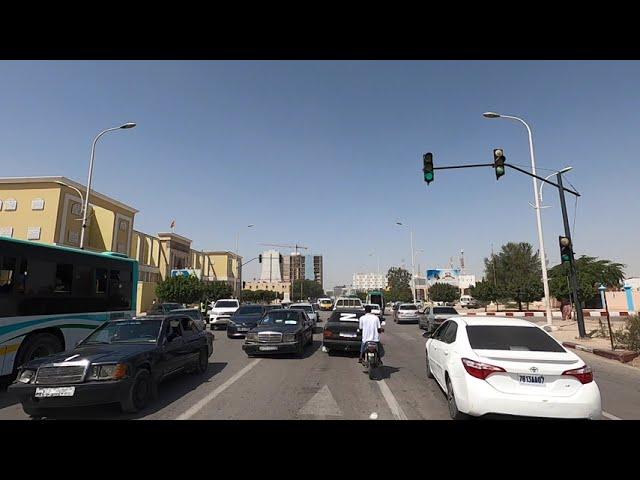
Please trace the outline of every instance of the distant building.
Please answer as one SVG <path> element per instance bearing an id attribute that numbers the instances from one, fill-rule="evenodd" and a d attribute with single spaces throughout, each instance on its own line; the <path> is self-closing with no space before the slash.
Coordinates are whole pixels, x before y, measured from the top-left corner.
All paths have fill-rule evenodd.
<path id="1" fill-rule="evenodd" d="M 283 255 L 282 272 L 282 280 L 290 282 L 300 279 L 315 280 L 319 285 L 323 286 L 323 255 L 304 255 L 292 252 L 290 255 Z"/>
<path id="2" fill-rule="evenodd" d="M 262 256 L 262 268 L 260 278 L 261 281 L 276 282 L 281 282 L 282 280 L 280 261 L 280 253 L 276 250 L 272 250 L 263 251 Z"/>
<path id="3" fill-rule="evenodd" d="M 335 298 L 346 295 L 347 290 L 348 292 L 348 288 L 345 284 L 341 286 L 334 286 L 333 290 L 333 294 Z"/>
<path id="4" fill-rule="evenodd" d="M 260 290 L 273 291 L 280 294 L 291 293 L 291 283 L 279 281 L 275 282 L 261 281 L 247 281 L 244 288 L 251 291 Z"/>
<path id="5" fill-rule="evenodd" d="M 386 289 L 388 283 L 387 280 L 386 275 L 382 274 L 370 273 L 354 273 L 352 280 L 352 285 L 354 289 L 358 290 L 362 290 L 366 291 L 376 289 Z"/>

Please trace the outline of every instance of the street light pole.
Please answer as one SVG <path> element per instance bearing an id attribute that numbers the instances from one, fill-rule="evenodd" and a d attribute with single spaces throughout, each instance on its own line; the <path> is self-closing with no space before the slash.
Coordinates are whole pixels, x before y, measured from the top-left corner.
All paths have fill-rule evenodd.
<path id="1" fill-rule="evenodd" d="M 240 302 L 241 298 L 241 267 L 239 259 L 239 238 L 240 232 L 239 229 L 236 233 L 236 243 L 235 247 L 236 265 L 236 270 L 235 285 L 234 290 L 236 297 Z M 249 224 L 246 228 L 250 228 L 254 227 L 254 224 Z"/>
<path id="2" fill-rule="evenodd" d="M 91 186 L 93 169 L 95 154 L 95 147 L 97 142 L 101 136 L 108 132 L 123 129 L 129 129 L 135 127 L 137 123 L 129 122 L 117 127 L 113 127 L 100 132 L 95 138 L 92 145 L 91 157 L 90 162 L 86 194 L 84 200 L 83 215 L 80 242 L 80 249 L 84 249 L 84 241 L 86 233 L 88 206 L 89 197 Z"/>
<path id="3" fill-rule="evenodd" d="M 414 305 L 416 303 L 415 286 L 415 260 L 413 242 L 413 232 L 411 228 L 407 225 L 405 225 L 401 222 L 396 222 L 396 224 L 401 226 L 405 226 L 409 229 L 410 233 L 411 255 L 412 267 L 411 284 L 412 296 Z"/>
<path id="4" fill-rule="evenodd" d="M 549 289 L 543 233 L 540 209 L 540 203 L 537 180 L 534 176 L 532 179 L 534 191 L 536 217 L 539 245 L 540 260 L 541 264 L 543 285 L 545 298 L 545 306 L 547 322 L 548 326 L 552 324 L 552 318 Z M 528 134 L 529 146 L 531 161 L 531 167 L 533 175 L 536 175 L 535 158 L 531 127 L 522 119 L 515 116 L 503 115 L 492 112 L 487 112 L 483 114 L 486 118 L 504 118 L 518 121 L 526 127 Z"/>

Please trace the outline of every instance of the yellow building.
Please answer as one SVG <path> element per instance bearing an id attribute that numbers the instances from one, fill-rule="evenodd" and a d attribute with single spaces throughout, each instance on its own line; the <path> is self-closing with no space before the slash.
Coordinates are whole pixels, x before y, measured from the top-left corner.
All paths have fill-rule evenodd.
<path id="1" fill-rule="evenodd" d="M 79 246 L 82 220 L 82 206 L 86 187 L 65 177 L 16 177 L 12 178 L 0 178 L 0 235 L 15 238 L 71 246 Z M 98 251 L 113 251 L 127 254 L 131 248 L 134 218 L 137 210 L 105 195 L 92 190 L 89 200 L 89 210 L 85 243 L 85 248 Z"/>
<path id="2" fill-rule="evenodd" d="M 291 282 L 279 282 L 257 281 L 246 281 L 245 284 L 244 289 L 251 290 L 251 291 L 260 290 L 274 291 L 280 294 L 291 293 Z"/>

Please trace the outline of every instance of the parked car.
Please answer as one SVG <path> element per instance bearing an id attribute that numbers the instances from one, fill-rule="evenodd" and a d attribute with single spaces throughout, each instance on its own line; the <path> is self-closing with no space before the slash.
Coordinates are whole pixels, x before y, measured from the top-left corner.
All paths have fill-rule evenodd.
<path id="1" fill-rule="evenodd" d="M 206 330 L 206 322 L 201 312 L 198 308 L 190 308 L 186 309 L 181 309 L 171 310 L 170 313 L 175 314 L 183 314 L 187 315 L 193 319 L 198 327 L 202 330 Z"/>
<path id="2" fill-rule="evenodd" d="M 209 313 L 209 324 L 213 330 L 219 326 L 225 326 L 227 325 L 232 314 L 240 307 L 238 299 L 221 299 L 216 301 Z"/>
<path id="3" fill-rule="evenodd" d="M 429 306 L 424 310 L 424 314 L 419 318 L 419 328 L 425 330 L 429 333 L 433 332 L 446 320 L 454 316 L 459 315 L 459 313 L 455 308 L 446 306 Z"/>
<path id="4" fill-rule="evenodd" d="M 364 311 L 363 303 L 359 298 L 347 297 L 340 297 L 336 299 L 336 301 L 333 310 L 356 309 Z"/>
<path id="5" fill-rule="evenodd" d="M 209 357 L 213 354 L 213 335 L 197 328 L 193 319 L 186 315 L 170 313 L 164 316 L 143 316 L 130 319 L 104 322 L 73 349 L 50 356 L 37 358 L 19 367 L 17 380 L 9 387 L 10 393 L 18 398 L 26 414 L 36 418 L 46 416 L 54 409 L 98 404 L 119 403 L 123 412 L 136 412 L 144 408 L 155 395 L 157 385 L 164 379 L 177 373 L 194 371 L 202 374 L 207 370 Z"/>
<path id="6" fill-rule="evenodd" d="M 245 336 L 247 332 L 256 326 L 267 310 L 266 306 L 257 304 L 246 304 L 239 307 L 232 315 L 227 326 L 227 334 L 228 338 L 232 338 L 236 336 Z"/>
<path id="7" fill-rule="evenodd" d="M 334 351 L 350 351 L 359 352 L 361 345 L 361 334 L 358 330 L 359 326 L 359 318 L 365 314 L 364 310 L 356 309 L 344 309 L 340 310 L 335 310 L 331 315 L 324 326 L 323 335 L 323 350 L 330 354 Z"/>
<path id="8" fill-rule="evenodd" d="M 454 419 L 492 414 L 539 417 L 593 419 L 601 418 L 601 397 L 591 369 L 580 357 L 566 349 L 545 331 L 533 323 L 520 319 L 488 317 L 455 317 L 444 322 L 427 341 L 425 346 L 427 376 L 435 379 L 446 394 L 450 416 Z"/>
<path id="9" fill-rule="evenodd" d="M 398 306 L 398 309 L 394 310 L 393 315 L 394 322 L 399 323 L 406 323 L 410 322 L 414 323 L 418 323 L 420 318 L 423 316 L 419 313 L 417 305 L 410 303 L 403 303 Z"/>
<path id="10" fill-rule="evenodd" d="M 314 322 L 314 328 L 319 320 L 317 312 L 313 308 L 312 304 L 308 303 L 294 303 L 289 306 L 290 309 L 298 309 L 302 310 L 306 312 L 308 317 Z"/>
<path id="11" fill-rule="evenodd" d="M 162 315 L 167 314 L 171 311 L 179 309 L 184 309 L 185 305 L 184 304 L 169 302 L 163 303 L 157 303 L 152 305 L 146 313 L 149 315 Z"/>
<path id="12" fill-rule="evenodd" d="M 295 353 L 299 358 L 303 356 L 305 346 L 313 343 L 313 324 L 304 310 L 286 309 L 275 309 L 266 313 L 255 328 L 251 329 L 247 334 L 242 348 L 250 358 L 256 355 L 271 354 Z"/>
<path id="13" fill-rule="evenodd" d="M 479 308 L 480 304 L 477 300 L 472 297 L 468 295 L 462 295 L 460 298 L 460 304 L 461 308 Z"/>

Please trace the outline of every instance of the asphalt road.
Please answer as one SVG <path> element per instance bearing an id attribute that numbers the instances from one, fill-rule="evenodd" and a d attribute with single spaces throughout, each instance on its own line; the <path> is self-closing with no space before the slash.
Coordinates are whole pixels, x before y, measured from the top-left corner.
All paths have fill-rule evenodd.
<path id="1" fill-rule="evenodd" d="M 242 339 L 227 339 L 225 331 L 217 331 L 208 371 L 202 375 L 182 375 L 164 382 L 159 388 L 159 398 L 145 410 L 135 415 L 121 414 L 117 405 L 86 407 L 56 413 L 56 419 L 227 419 L 269 419 L 278 420 L 301 419 L 412 419 L 449 420 L 444 394 L 433 380 L 425 377 L 423 332 L 414 324 L 396 325 L 387 317 L 386 329 L 382 337 L 385 347 L 385 355 L 380 380 L 371 381 L 357 362 L 357 354 L 338 354 L 331 356 L 321 351 L 321 333 L 316 333 L 313 346 L 308 346 L 302 359 L 291 356 L 248 358 L 241 348 Z M 596 380 L 602 392 L 604 418 L 640 419 L 640 370 L 582 352 L 581 356 L 595 369 Z M 5 392 L 0 392 L 0 419 L 28 419 L 20 405 L 12 401 Z M 323 311 L 321 318 L 325 320 L 329 313 Z"/>

